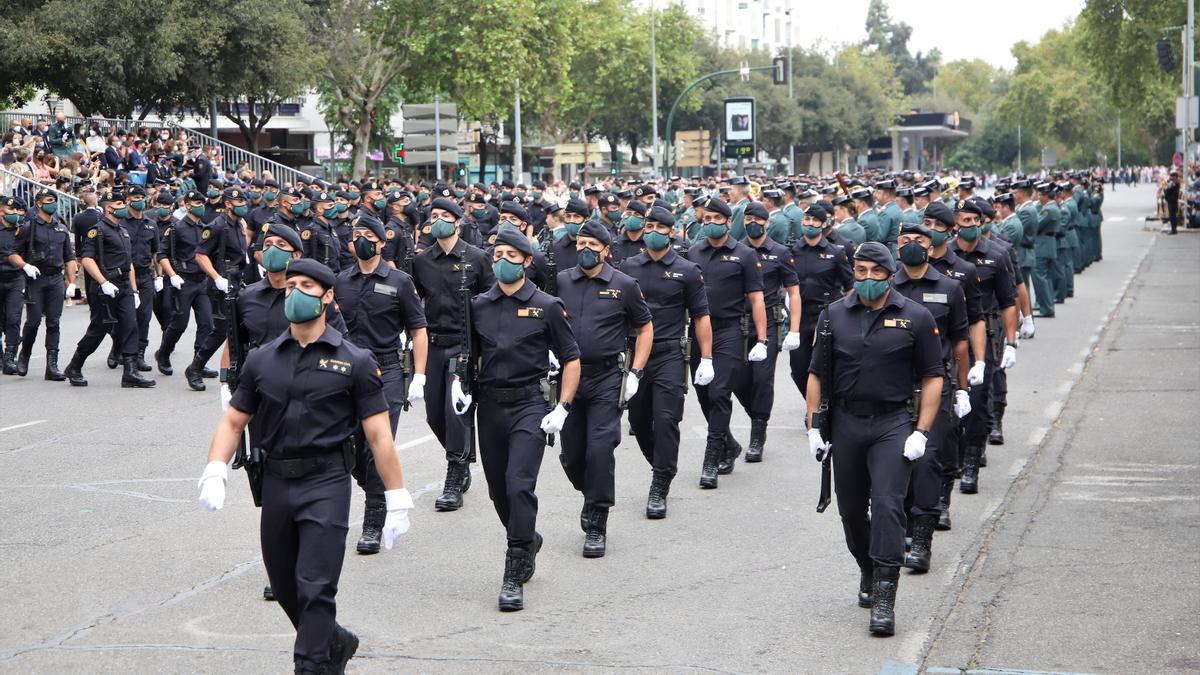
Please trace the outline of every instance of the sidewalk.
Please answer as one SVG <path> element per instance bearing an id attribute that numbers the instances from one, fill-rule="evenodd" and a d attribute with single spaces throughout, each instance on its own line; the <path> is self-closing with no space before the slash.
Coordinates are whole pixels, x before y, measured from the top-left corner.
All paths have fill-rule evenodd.
<path id="1" fill-rule="evenodd" d="M 1112 322 L 1099 340 L 1059 418 L 1023 471 L 984 539 L 980 554 L 970 565 L 965 584 L 921 666 L 929 673 L 994 669 L 1072 672 L 1197 672 L 1200 662 L 1200 467 L 1200 238 L 1159 236 L 1131 282 Z"/>

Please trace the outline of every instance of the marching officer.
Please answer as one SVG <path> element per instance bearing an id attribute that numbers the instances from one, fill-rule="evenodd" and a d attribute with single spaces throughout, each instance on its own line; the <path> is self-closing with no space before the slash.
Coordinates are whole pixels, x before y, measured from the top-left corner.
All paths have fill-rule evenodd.
<path id="1" fill-rule="evenodd" d="M 152 368 L 144 359 L 149 342 L 149 332 L 156 293 L 162 289 L 163 280 L 157 275 L 158 235 L 156 222 L 148 211 L 148 197 L 146 191 L 138 186 L 131 186 L 127 192 L 128 203 L 120 223 L 129 235 L 134 268 L 138 282 L 137 292 L 139 299 L 137 313 L 137 329 L 138 339 L 137 370 L 148 373 Z"/>
<path id="2" fill-rule="evenodd" d="M 1035 303 L 1040 317 L 1052 319 L 1055 315 L 1056 291 L 1058 272 L 1057 260 L 1058 254 L 1057 240 L 1061 217 L 1061 212 L 1053 197 L 1056 188 L 1053 183 L 1043 182 L 1035 186 L 1039 206 L 1035 245 L 1035 267 L 1033 277 Z"/>
<path id="3" fill-rule="evenodd" d="M 226 341 L 230 318 L 225 306 L 227 296 L 237 296 L 244 278 L 243 271 L 248 262 L 248 245 L 251 237 L 245 217 L 248 213 L 244 191 L 239 188 L 227 188 L 224 193 L 223 212 L 207 224 L 201 231 L 201 243 L 195 254 L 196 263 L 209 279 L 214 313 L 213 329 L 189 368 L 205 378 L 217 377 L 218 373 L 206 367 L 207 362 Z"/>
<path id="4" fill-rule="evenodd" d="M 483 251 L 465 242 L 460 236 L 460 225 L 463 215 L 461 208 L 451 200 L 439 198 L 431 202 L 430 227 L 436 243 L 414 257 L 412 278 L 416 289 L 424 304 L 429 346 L 426 367 L 427 376 L 424 394 L 427 423 L 444 449 L 448 466 L 443 494 L 434 503 L 438 511 L 452 511 L 463 507 L 463 495 L 469 488 L 471 480 L 470 463 L 475 460 L 472 418 L 470 412 L 459 416 L 453 409 L 451 391 L 454 372 L 464 341 L 465 311 L 463 293 L 473 296 L 490 288 L 494 280 L 489 262 Z"/>
<path id="5" fill-rule="evenodd" d="M 576 198 L 571 198 L 563 211 L 563 229 L 565 234 L 554 239 L 551 245 L 554 252 L 554 256 L 557 264 L 565 270 L 575 266 L 578 262 L 577 238 L 584 223 L 588 218 L 589 207 L 583 200 Z"/>
<path id="6" fill-rule="evenodd" d="M 732 472 L 735 461 L 743 449 L 729 432 L 733 391 L 748 372 L 747 363 L 765 360 L 768 354 L 767 325 L 763 293 L 761 266 L 756 251 L 732 237 L 729 222 L 733 212 L 722 200 L 710 200 L 705 209 L 705 239 L 688 250 L 687 257 L 700 267 L 706 287 L 713 338 L 713 367 L 716 375 L 710 384 L 696 386 L 697 397 L 708 423 L 706 447 L 700 482 L 701 488 L 712 489 L 717 487 L 718 475 Z M 700 372 L 701 356 L 697 353 L 692 355 L 693 371 Z M 755 344 L 747 351 L 749 341 Z"/>
<path id="7" fill-rule="evenodd" d="M 301 238 L 304 243 L 304 256 L 322 263 L 337 273 L 341 270 L 340 251 L 346 246 L 339 239 L 335 230 L 337 216 L 339 212 L 335 198 L 331 193 L 320 191 L 314 193 L 312 201 L 313 205 L 314 217 L 301 225 L 300 230 Z"/>
<path id="8" fill-rule="evenodd" d="M 610 231 L 600 222 L 593 220 L 583 224 L 577 243 L 579 263 L 576 267 L 559 272 L 557 288 L 578 342 L 581 363 L 579 385 L 573 401 L 573 408 L 562 428 L 560 461 L 570 482 L 585 497 L 580 519 L 586 536 L 582 555 L 590 559 L 605 555 L 608 511 L 615 501 L 615 448 L 619 444 L 621 407 L 636 394 L 653 341 L 651 316 L 637 281 L 605 263 L 612 240 Z M 632 354 L 627 353 L 627 336 L 632 332 L 637 336 Z"/>
<path id="9" fill-rule="evenodd" d="M 28 272 L 10 262 L 10 255 L 15 247 L 15 236 L 20 223 L 26 219 L 26 204 L 18 197 L 0 195 L 0 215 L 3 219 L 0 223 L 0 323 L 0 336 L 4 340 L 3 363 L 3 375 L 13 375 L 17 373 L 16 360 L 20 344 L 21 320 L 23 305 L 23 296 Z M 57 210 L 56 202 L 53 208 Z"/>
<path id="10" fill-rule="evenodd" d="M 630 200 L 620 218 L 616 238 L 611 247 L 613 265 L 620 268 L 624 261 L 643 252 L 645 248 L 643 236 L 648 208 L 642 201 Z"/>
<path id="11" fill-rule="evenodd" d="M 452 386 L 455 412 L 466 412 L 477 395 L 480 453 L 492 503 L 507 532 L 505 570 L 498 602 L 501 611 L 523 610 L 523 586 L 532 577 L 542 538 L 536 531 L 537 498 L 534 492 L 548 434 L 560 433 L 572 409 L 580 374 L 579 350 L 563 302 L 539 290 L 525 276 L 533 261 L 533 247 L 528 237 L 512 228 L 499 226 L 492 255 L 496 284 L 471 300 L 471 338 L 479 349 L 479 366 L 470 394 L 465 394 L 460 376 Z M 548 353 L 553 353 L 561 365 L 561 388 L 556 405 L 551 409 L 541 387 L 549 372 Z"/>
<path id="12" fill-rule="evenodd" d="M 807 389 L 808 369 L 811 363 L 813 341 L 820 313 L 827 305 L 840 298 L 851 288 L 853 281 L 847 250 L 831 241 L 826 235 L 830 214 L 819 204 L 812 204 L 804 214 L 799 239 L 790 247 L 799 286 L 800 306 L 791 305 L 789 312 L 799 317 L 800 344 L 789 355 L 791 377 L 798 390 L 804 393 Z"/>
<path id="13" fill-rule="evenodd" d="M 249 354 L 238 388 L 214 432 L 206 466 L 199 483 L 201 505 L 212 512 L 224 506 L 229 463 L 250 420 L 260 422 L 265 462 L 261 490 L 262 511 L 260 524 L 263 559 L 276 599 L 295 627 L 294 660 L 295 673 L 341 673 L 358 647 L 358 637 L 336 622 L 336 592 L 344 558 L 350 508 L 350 473 L 355 459 L 345 446 L 359 426 L 370 444 L 385 490 L 386 515 L 382 538 L 387 549 L 408 530 L 412 498 L 406 488 L 387 417 L 388 408 L 378 367 L 370 352 L 356 346 L 325 322 L 326 306 L 333 302 L 334 273 L 313 260 L 294 260 L 286 271 L 288 289 L 284 310 L 291 324 L 289 330 Z"/>
<path id="14" fill-rule="evenodd" d="M 774 379 L 779 350 L 791 351 L 800 346 L 801 300 L 793 255 L 789 249 L 768 235 L 770 217 L 766 204 L 753 202 L 746 206 L 744 220 L 747 237 L 744 243 L 751 247 L 757 255 L 763 282 L 763 300 L 766 314 L 767 356 L 764 360 L 750 363 L 748 374 L 733 391 L 751 419 L 750 439 L 746 453 L 746 462 L 754 463 L 762 461 L 767 428 L 774 402 Z M 789 315 L 785 308 L 785 295 L 788 305 L 796 311 Z M 748 344 L 746 350 L 752 349 L 753 345 Z M 787 334 L 781 337 L 781 330 Z"/>
<path id="15" fill-rule="evenodd" d="M 208 292 L 208 278 L 197 260 L 203 240 L 204 224 L 201 219 L 204 211 L 204 196 L 194 189 L 184 196 L 186 211 L 183 217 L 173 221 L 163 229 L 159 249 L 162 253 L 159 260 L 161 273 L 168 278 L 170 299 L 167 305 L 173 309 L 171 323 L 164 332 L 159 348 L 154 354 L 159 373 L 170 376 L 173 372 L 170 358 L 177 343 L 187 329 L 190 314 L 195 314 L 196 328 L 192 362 L 185 371 L 188 386 L 195 391 L 205 391 L 201 370 L 207 359 L 201 360 L 200 355 L 213 329 L 212 299 Z"/>
<path id="16" fill-rule="evenodd" d="M 96 224 L 86 232 L 79 254 L 83 267 L 92 281 L 89 306 L 91 311 L 90 322 L 64 373 L 72 386 L 88 386 L 81 370 L 85 361 L 96 349 L 104 338 L 111 333 L 119 350 L 124 368 L 121 384 L 122 388 L 146 388 L 155 386 L 155 381 L 142 377 L 136 368 L 137 336 L 136 309 L 140 301 L 134 290 L 136 286 L 136 273 L 132 266 L 131 249 L 128 233 L 120 226 L 118 212 L 125 208 L 125 194 L 119 191 L 107 191 L 98 199 L 104 214 Z"/>
<path id="17" fill-rule="evenodd" d="M 885 245 L 868 241 L 854 252 L 854 292 L 832 304 L 821 313 L 806 397 L 811 453 L 820 460 L 831 451 L 837 501 L 849 550 L 861 568 L 859 605 L 871 607 L 870 633 L 889 637 L 895 630 L 894 607 L 899 574 L 904 554 L 905 522 L 904 504 L 912 463 L 923 456 L 939 403 L 944 373 L 936 325 L 928 310 L 891 289 L 890 281 L 896 271 L 895 260 Z M 813 419 L 823 399 L 829 402 L 831 438 L 824 438 L 821 424 Z M 907 409 L 915 387 L 920 386 L 919 414 L 914 424 Z"/>
<path id="18" fill-rule="evenodd" d="M 424 312 L 410 275 L 383 262 L 382 250 L 386 237 L 385 225 L 372 216 L 365 214 L 353 220 L 352 245 L 357 261 L 356 266 L 342 271 L 335 284 L 335 302 L 346 322 L 350 340 L 356 345 L 373 352 L 380 368 L 385 397 L 388 403 L 388 417 L 393 439 L 401 411 L 407 404 L 422 401 L 424 394 L 428 342 Z M 357 545 L 358 553 L 369 554 L 378 553 L 380 532 L 386 512 L 381 481 L 365 443 L 359 443 L 354 476 L 366 494 L 362 536 Z M 401 331 L 412 344 L 412 379 L 408 386 L 402 352 Z"/>
<path id="19" fill-rule="evenodd" d="M 58 366 L 60 323 L 66 291 L 64 285 L 63 271 L 65 266 L 69 279 L 75 279 L 76 264 L 72 237 L 67 227 L 56 214 L 48 214 L 40 207 L 50 204 L 57 204 L 57 196 L 48 190 L 40 190 L 34 198 L 39 208 L 36 215 L 17 227 L 11 253 L 7 257 L 9 263 L 27 274 L 25 295 L 28 299 L 20 352 L 16 360 L 16 374 L 24 377 L 27 373 L 32 351 L 42 319 L 45 317 L 47 361 L 43 379 L 60 382 L 65 379 Z M 69 293 L 75 290 L 72 282 Z"/>

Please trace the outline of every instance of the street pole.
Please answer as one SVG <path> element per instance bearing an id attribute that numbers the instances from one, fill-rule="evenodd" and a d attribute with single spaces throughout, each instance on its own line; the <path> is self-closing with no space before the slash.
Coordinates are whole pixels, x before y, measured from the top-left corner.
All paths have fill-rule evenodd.
<path id="1" fill-rule="evenodd" d="M 1117 160 L 1116 167 L 1118 170 L 1123 166 L 1122 161 L 1122 140 L 1121 136 L 1122 132 L 1121 123 L 1121 114 L 1118 110 L 1117 131 Z"/>
<path id="2" fill-rule="evenodd" d="M 793 81 L 794 77 L 793 62 L 793 30 L 791 16 L 791 1 L 789 0 L 786 11 L 787 49 L 789 100 L 794 99 L 794 88 Z M 797 173 L 795 166 L 795 138 L 789 144 L 789 174 L 794 175 Z"/>
<path id="3" fill-rule="evenodd" d="M 218 108 L 216 95 L 210 98 L 210 136 L 216 139 L 218 135 L 218 113 L 217 108 Z"/>
<path id="4" fill-rule="evenodd" d="M 440 98 L 436 93 L 434 97 L 435 133 L 435 158 L 436 174 L 437 180 L 441 180 L 442 176 L 442 159 L 440 143 Z"/>
<path id="5" fill-rule="evenodd" d="M 521 102 L 519 86 L 519 77 L 516 80 L 516 90 L 514 108 L 514 128 L 513 132 L 514 146 L 514 182 L 521 183 L 522 179 L 523 170 L 521 116 Z"/>
<path id="6" fill-rule="evenodd" d="M 679 104 L 688 93 L 697 86 L 708 80 L 722 75 L 737 74 L 743 74 L 743 69 L 716 71 L 702 76 L 688 85 L 679 95 L 674 102 L 668 114 L 666 122 L 666 138 L 672 138 L 673 119 Z M 673 158 L 668 158 L 672 144 L 666 144 L 664 155 L 664 169 L 670 169 L 673 165 Z M 755 72 L 774 71 L 774 66 L 767 66 L 751 67 L 745 70 L 749 72 Z M 718 155 L 721 151 L 720 145 L 718 146 Z"/>
<path id="7" fill-rule="evenodd" d="M 1195 0 L 1188 0 L 1187 7 L 1187 22 L 1184 32 L 1183 68 L 1185 107 L 1185 128 L 1183 132 L 1183 175 L 1185 180 L 1184 185 L 1191 186 L 1193 178 L 1191 174 L 1190 167 L 1193 154 L 1191 145 L 1193 129 L 1198 122 L 1190 117 L 1191 104 L 1191 98 L 1196 95 L 1194 84 L 1194 78 L 1195 56 L 1194 52 L 1195 32 Z"/>
<path id="8" fill-rule="evenodd" d="M 651 87 L 652 109 L 652 142 L 651 146 L 652 156 L 652 166 L 660 166 L 660 156 L 658 151 L 659 141 L 657 116 L 658 112 L 657 101 L 656 47 L 656 16 L 653 0 L 650 1 L 650 12 L 651 24 L 650 28 L 651 52 Z M 671 138 L 667 140 L 668 144 L 672 142 Z"/>
<path id="9" fill-rule="evenodd" d="M 1018 154 L 1017 161 L 1017 172 L 1021 174 L 1022 168 L 1022 134 L 1021 125 L 1018 123 L 1017 134 L 1017 150 Z"/>

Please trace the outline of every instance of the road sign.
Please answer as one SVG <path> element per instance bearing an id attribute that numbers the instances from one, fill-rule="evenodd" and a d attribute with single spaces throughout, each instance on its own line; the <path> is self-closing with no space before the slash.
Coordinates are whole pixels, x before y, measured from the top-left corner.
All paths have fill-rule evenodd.
<path id="1" fill-rule="evenodd" d="M 737 159 L 752 160 L 756 154 L 756 136 L 755 99 L 750 97 L 725 98 L 724 105 L 724 133 L 725 147 L 724 156 L 729 159 Z"/>
<path id="2" fill-rule="evenodd" d="M 1176 128 L 1180 130 L 1195 128 L 1200 124 L 1200 97 L 1181 97 L 1176 98 Z"/>
<path id="3" fill-rule="evenodd" d="M 782 56 L 778 56 L 773 59 L 772 64 L 774 68 L 772 73 L 774 85 L 784 85 L 788 83 L 787 58 Z"/>
<path id="4" fill-rule="evenodd" d="M 706 129 L 700 130 L 678 131 L 675 135 L 675 148 L 674 165 L 678 167 L 691 168 L 705 167 L 711 164 L 710 158 L 711 148 L 711 132 Z"/>

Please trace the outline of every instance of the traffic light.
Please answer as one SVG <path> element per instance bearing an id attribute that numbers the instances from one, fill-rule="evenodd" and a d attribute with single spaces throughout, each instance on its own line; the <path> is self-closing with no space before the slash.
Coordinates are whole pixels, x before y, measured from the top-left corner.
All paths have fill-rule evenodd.
<path id="1" fill-rule="evenodd" d="M 1158 58 L 1161 66 L 1164 72 L 1171 73 L 1175 70 L 1175 60 L 1170 43 L 1166 37 L 1161 37 L 1157 44 Z"/>
<path id="2" fill-rule="evenodd" d="M 393 152 L 393 158 L 396 163 L 400 165 L 405 165 L 405 142 L 402 140 L 395 145 Z"/>
<path id="3" fill-rule="evenodd" d="M 467 160 L 461 158 L 457 166 L 457 177 L 461 179 L 465 179 L 467 175 Z"/>
<path id="4" fill-rule="evenodd" d="M 772 73 L 773 79 L 773 84 L 778 85 L 782 85 L 787 84 L 789 75 L 787 67 L 787 57 L 779 56 L 773 59 L 772 63 L 773 69 Z"/>

